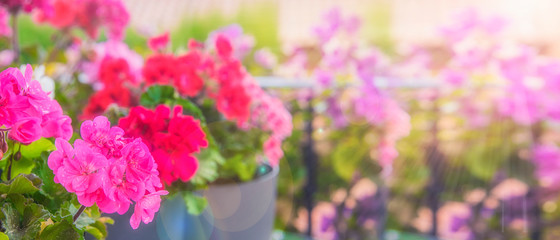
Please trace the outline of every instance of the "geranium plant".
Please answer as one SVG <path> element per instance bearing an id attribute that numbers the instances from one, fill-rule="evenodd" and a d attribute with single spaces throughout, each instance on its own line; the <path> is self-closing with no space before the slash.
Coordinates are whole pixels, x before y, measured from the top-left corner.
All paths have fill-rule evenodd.
<path id="1" fill-rule="evenodd" d="M 10 68 L 0 73 L 1 128 L 0 133 L 2 180 L 0 184 L 0 203 L 2 207 L 0 218 L 2 225 L 0 235 L 12 239 L 80 239 L 86 231 L 99 238 L 106 237 L 105 223 L 112 223 L 111 219 L 101 216 L 100 212 L 126 211 L 132 200 L 137 201 L 135 214 L 130 223 L 137 228 L 139 221 L 149 222 L 159 207 L 155 199 L 167 192 L 155 190 L 161 186 L 154 161 L 146 147 L 139 139 L 135 140 L 122 138 L 122 130 L 114 127 L 110 129 L 108 121 L 101 117 L 82 123 L 82 133 L 84 140 L 76 140 L 73 148 L 68 142 L 73 134 L 70 118 L 64 114 L 58 102 L 50 98 L 33 77 L 32 67 L 28 65 L 23 72 L 16 68 Z M 54 145 L 50 139 L 57 138 Z M 128 177 L 123 179 L 125 171 Z"/>
<path id="2" fill-rule="evenodd" d="M 81 68 L 81 56 L 76 59 L 71 59 L 81 41 L 74 34 L 74 29 L 86 30 L 85 42 L 91 42 L 98 38 L 100 28 L 105 26 L 108 37 L 116 43 L 121 39 L 128 20 L 128 14 L 121 0 L 90 0 L 78 1 L 52 0 L 15 1 L 0 1 L 0 23 L 2 30 L 0 41 L 11 40 L 11 49 L 2 50 L 2 66 L 13 64 L 19 66 L 21 60 L 45 63 L 33 72 L 31 65 L 15 68 L 8 68 L 0 73 L 0 166 L 1 170 L 0 191 L 0 239 L 83 239 L 86 231 L 98 239 L 107 237 L 106 223 L 112 224 L 113 220 L 100 214 L 117 212 L 121 214 L 134 207 L 134 212 L 130 221 L 131 228 L 138 228 L 141 222 L 150 223 L 159 208 L 160 196 L 168 194 L 163 187 L 156 164 L 147 146 L 139 139 L 123 137 L 124 131 L 118 127 L 111 127 L 107 118 L 92 114 L 84 115 L 80 130 L 81 138 L 74 134 L 72 119 L 77 119 L 68 108 L 66 90 L 75 91 L 70 85 L 85 68 Z M 35 46 L 19 46 L 18 20 L 25 13 L 32 13 L 35 21 L 47 23 L 60 30 L 53 36 L 54 45 L 47 49 Z M 45 71 L 64 73 L 55 77 L 57 81 L 45 76 Z M 79 89 L 75 95 L 85 95 L 86 91 Z M 35 51 L 47 52 L 45 56 Z"/>
<path id="3" fill-rule="evenodd" d="M 120 107 L 117 113 L 125 107 L 127 113 L 117 121 L 120 127 L 124 130 L 125 136 L 141 138 L 153 155 L 165 188 L 173 192 L 184 191 L 190 212 L 199 213 L 204 209 L 205 201 L 192 193 L 193 190 L 205 188 L 210 183 L 240 182 L 251 180 L 270 171 L 270 167 L 276 167 L 283 154 L 281 146 L 282 140 L 291 134 L 291 116 L 280 100 L 266 93 L 249 74 L 234 54 L 234 49 L 228 37 L 218 32 L 205 44 L 193 40 L 189 43 L 187 52 L 177 55 L 166 52 L 168 35 L 157 36 L 149 41 L 149 46 L 155 52 L 146 58 L 139 75 L 135 75 L 132 68 L 118 66 L 118 58 L 113 57 L 113 68 L 106 64 L 111 57 L 105 57 L 95 69 L 99 69 L 98 80 L 92 84 L 100 83 L 104 88 L 99 92 L 110 91 L 123 97 L 122 91 L 109 89 L 125 89 L 125 93 L 135 97 L 140 106 L 130 107 L 129 101 L 123 102 L 117 101 Z M 102 112 L 107 110 L 105 105 L 100 108 L 87 107 Z M 90 105 L 97 105 L 95 95 L 90 101 Z M 121 76 L 124 81 L 114 81 L 115 76 Z M 131 61 L 123 61 L 130 66 Z M 118 74 L 119 70 L 128 74 Z M 129 79 L 140 79 L 133 82 Z"/>

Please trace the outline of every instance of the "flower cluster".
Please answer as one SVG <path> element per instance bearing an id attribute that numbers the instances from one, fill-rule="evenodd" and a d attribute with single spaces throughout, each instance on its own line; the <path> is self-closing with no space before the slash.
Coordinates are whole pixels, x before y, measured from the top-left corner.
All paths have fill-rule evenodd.
<path id="1" fill-rule="evenodd" d="M 33 79 L 33 72 L 31 66 L 27 65 L 24 75 L 18 68 L 9 68 L 0 73 L 0 125 L 10 129 L 8 136 L 12 139 L 24 144 L 28 144 L 42 137 L 53 137 L 57 138 L 70 139 L 73 132 L 70 117 L 64 115 L 61 107 L 57 101 L 49 98 L 48 93 L 43 91 L 39 82 Z"/>
<path id="2" fill-rule="evenodd" d="M 134 95 L 130 88 L 138 85 L 141 79 L 140 73 L 143 61 L 141 56 L 129 49 L 127 45 L 121 42 L 113 41 L 109 41 L 104 43 L 98 44 L 93 49 L 94 56 L 92 60 L 83 64 L 83 68 L 88 78 L 87 82 L 91 83 L 96 91 L 90 98 L 88 104 L 84 109 L 84 112 L 81 118 L 88 119 L 103 113 L 112 103 L 122 107 L 130 107 L 135 105 L 138 97 Z"/>
<path id="3" fill-rule="evenodd" d="M 82 139 L 77 139 L 73 146 L 64 139 L 57 138 L 55 143 L 57 150 L 52 152 L 48 159 L 48 165 L 55 175 L 54 181 L 63 185 L 68 191 L 76 194 L 81 205 L 88 207 L 97 204 L 100 210 L 106 213 L 114 213 L 125 214 L 133 202 L 136 202 L 134 213 L 130 221 L 131 226 L 136 229 L 139 225 L 141 219 L 144 223 L 150 223 L 158 209 L 161 195 L 167 195 L 166 191 L 160 190 L 162 185 L 158 176 L 157 166 L 148 148 L 139 138 L 133 139 L 124 137 L 124 131 L 118 127 L 111 127 L 107 117 L 98 116 L 93 121 L 89 120 L 82 123 L 80 131 Z"/>
<path id="4" fill-rule="evenodd" d="M 249 125 L 271 132 L 271 134 L 265 142 L 263 148 L 268 161 L 272 166 L 276 166 L 283 155 L 283 152 L 281 146 L 282 142 L 286 137 L 290 136 L 293 129 L 292 122 L 292 117 L 288 110 L 284 107 L 283 102 L 279 99 L 271 96 L 264 91 L 253 81 L 249 93 L 254 101 Z"/>
<path id="5" fill-rule="evenodd" d="M 179 106 L 171 109 L 165 105 L 158 105 L 155 110 L 147 109 L 141 106 L 132 108 L 128 116 L 119 120 L 119 126 L 123 128 L 126 134 L 132 137 L 140 137 L 148 146 L 157 164 L 161 179 L 168 185 L 179 179 L 185 182 L 190 180 L 195 174 L 199 166 L 198 161 L 193 154 L 198 153 L 200 149 L 208 146 L 205 133 L 202 129 L 199 121 L 190 116 L 182 115 L 183 108 Z"/>
<path id="6" fill-rule="evenodd" d="M 202 93 L 203 89 L 207 95 L 215 100 L 217 108 L 228 120 L 235 120 L 241 125 L 249 119 L 250 111 L 251 99 L 247 92 L 247 88 L 245 82 L 248 75 L 238 59 L 233 57 L 233 49 L 228 39 L 220 35 L 216 38 L 215 45 L 217 56 L 208 53 L 204 53 L 201 44 L 193 41 L 189 44 L 190 51 L 183 55 L 177 57 L 169 54 L 155 54 L 147 58 L 142 72 L 147 85 L 158 84 L 171 84 L 175 86 L 181 94 L 192 97 Z M 204 75 L 209 79 L 203 79 Z"/>
<path id="7" fill-rule="evenodd" d="M 560 176 L 557 174 L 560 169 L 560 150 L 557 146 L 553 145 L 538 145 L 533 147 L 533 157 L 532 159 L 536 167 L 535 173 L 540 183 L 540 185 L 546 189 L 556 191 L 560 190 Z"/>
<path id="8" fill-rule="evenodd" d="M 510 41 L 503 41 L 499 37 L 506 24 L 503 19 L 491 16 L 483 16 L 473 9 L 469 9 L 460 13 L 455 20 L 442 28 L 442 34 L 452 55 L 450 59 L 439 72 L 439 78 L 453 91 L 461 93 L 458 100 L 461 104 L 461 110 L 472 126 L 481 127 L 488 125 L 494 111 L 502 116 L 511 118 L 514 122 L 524 125 L 530 125 L 542 120 L 552 119 L 558 120 L 558 111 L 554 103 L 559 99 L 560 83 L 557 79 L 560 74 L 557 68 L 560 63 L 537 54 L 537 50 L 529 46 Z M 486 104 L 492 101 L 496 104 Z"/>
<path id="9" fill-rule="evenodd" d="M 203 56 L 198 51 L 192 51 L 183 55 L 176 57 L 170 54 L 165 54 L 157 53 L 147 58 L 142 71 L 143 76 L 147 86 L 155 84 L 170 84 L 176 86 L 180 93 L 187 96 L 195 96 L 203 89 L 203 80 L 200 75 L 204 68 L 202 60 Z"/>
<path id="10" fill-rule="evenodd" d="M 251 80 L 241 64 L 241 62 L 234 57 L 234 50 L 230 42 L 227 38 L 220 35 L 216 38 L 215 47 L 217 52 L 217 56 L 212 76 L 217 82 L 218 87 L 214 89 L 209 89 L 209 96 L 215 95 L 217 108 L 227 119 L 237 121 L 240 125 L 246 122 L 250 116 L 251 98 L 249 94 L 248 83 Z"/>
<path id="11" fill-rule="evenodd" d="M 0 6 L 4 7 L 6 9 L 10 12 L 15 13 L 20 12 L 18 11 L 23 10 L 26 12 L 30 12 L 35 9 L 39 9 L 43 11 L 47 14 L 51 14 L 52 10 L 52 5 L 50 0 L 1 0 L 0 2 Z"/>
<path id="12" fill-rule="evenodd" d="M 232 24 L 216 30 L 210 33 L 206 42 L 207 48 L 212 50 L 216 45 L 218 37 L 224 37 L 230 42 L 233 47 L 233 55 L 237 60 L 242 60 L 248 55 L 251 50 L 255 45 L 255 40 L 253 36 L 244 34 L 241 26 L 237 24 Z"/>
<path id="13" fill-rule="evenodd" d="M 59 29 L 67 29 L 73 27 L 81 28 L 92 38 L 97 38 L 99 34 L 99 28 L 103 26 L 107 29 L 107 32 L 110 39 L 122 39 L 124 35 L 124 31 L 129 19 L 129 14 L 124 4 L 121 0 L 53 0 L 52 5 L 52 10 L 47 12 L 43 10 L 39 11 L 35 16 L 37 21 L 42 22 L 47 22 Z"/>
<path id="14" fill-rule="evenodd" d="M 332 126 L 336 128 L 346 128 L 353 122 L 366 122 L 376 128 L 380 129 L 382 136 L 377 146 L 377 160 L 387 175 L 391 172 L 392 162 L 398 155 L 395 145 L 398 140 L 408 135 L 410 128 L 410 118 L 386 90 L 380 88 L 375 83 L 380 76 L 391 80 L 392 70 L 389 66 L 387 58 L 378 50 L 360 42 L 358 35 L 360 24 L 360 19 L 354 16 L 343 16 L 339 8 L 334 8 L 325 14 L 322 23 L 313 29 L 316 37 L 317 47 L 321 53 L 319 61 L 315 63 L 306 60 L 303 48 L 296 48 L 290 55 L 294 57 L 286 63 L 289 65 L 295 65 L 303 70 L 296 72 L 296 76 L 310 68 L 312 69 L 311 77 L 317 87 L 314 88 L 316 96 L 327 96 L 322 103 L 326 108 L 324 112 L 332 121 Z M 350 89 L 346 86 L 357 87 Z"/>
<path id="15" fill-rule="evenodd" d="M 378 210 L 382 208 L 382 203 L 377 185 L 371 179 L 363 178 L 356 181 L 350 189 L 338 189 L 331 194 L 331 202 L 319 202 L 312 210 L 311 215 L 312 227 L 311 232 L 313 237 L 320 239 L 331 240 L 343 239 L 343 236 L 353 236 L 353 239 L 362 239 L 368 236 L 374 235 L 375 228 L 382 216 L 382 212 Z M 294 225 L 299 231 L 304 232 L 307 228 L 307 222 L 308 212 L 303 209 L 299 209 Z M 353 222 L 358 223 L 350 227 L 347 222 Z"/>

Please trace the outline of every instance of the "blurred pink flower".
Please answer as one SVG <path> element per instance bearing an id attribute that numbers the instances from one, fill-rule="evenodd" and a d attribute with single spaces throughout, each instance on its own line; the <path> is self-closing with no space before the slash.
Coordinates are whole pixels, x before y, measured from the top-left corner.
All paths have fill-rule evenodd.
<path id="1" fill-rule="evenodd" d="M 518 197 L 522 197 L 526 195 L 530 187 L 525 183 L 513 178 L 509 178 L 501 182 L 496 186 L 492 189 L 491 194 L 498 199 L 502 200 L 506 200 Z"/>
<path id="2" fill-rule="evenodd" d="M 264 68 L 269 69 L 276 67 L 277 63 L 277 57 L 267 48 L 264 48 L 257 50 L 254 55 L 254 58 L 257 64 L 258 64 Z"/>
<path id="3" fill-rule="evenodd" d="M 12 32 L 11 28 L 9 24 L 9 14 L 6 9 L 2 8 L 0 8 L 0 36 L 11 36 Z"/>
<path id="4" fill-rule="evenodd" d="M 129 14 L 124 4 L 121 0 L 53 0 L 54 9 L 42 9 L 35 14 L 35 20 L 39 22 L 47 22 L 56 27 L 62 29 L 73 27 L 78 27 L 83 29 L 91 38 L 96 39 L 99 34 L 99 28 L 105 27 L 109 39 L 120 40 L 124 37 L 124 31 L 129 20 Z"/>
<path id="5" fill-rule="evenodd" d="M 255 41 L 254 37 L 250 35 L 244 34 L 241 26 L 237 24 L 232 24 L 216 30 L 210 33 L 207 39 L 206 46 L 207 44 L 208 49 L 212 49 L 216 44 L 218 36 L 223 36 L 231 42 L 232 47 L 234 51 L 233 56 L 239 60 L 243 60 L 246 55 L 250 52 L 255 45 Z"/>
<path id="6" fill-rule="evenodd" d="M 282 142 L 274 136 L 270 136 L 265 142 L 263 146 L 264 150 L 264 152 L 269 162 L 272 166 L 277 166 L 279 162 L 283 155 L 283 150 L 282 152 L 281 144 Z"/>
<path id="7" fill-rule="evenodd" d="M 95 89 L 99 89 L 103 88 L 102 78 L 101 80 L 102 67 L 104 63 L 109 60 L 124 60 L 131 75 L 130 81 L 134 84 L 140 83 L 141 79 L 142 68 L 144 64 L 143 58 L 137 53 L 129 48 L 127 44 L 119 41 L 110 40 L 106 42 L 99 43 L 94 46 L 94 56 L 90 61 L 82 63 L 82 67 L 88 78 L 88 83 L 93 84 Z"/>
<path id="8" fill-rule="evenodd" d="M 0 51 L 0 66 L 6 66 L 10 65 L 13 61 L 15 56 L 12 50 L 4 50 Z"/>
<path id="9" fill-rule="evenodd" d="M 338 239 L 337 235 L 336 230 L 333 223 L 336 217 L 336 210 L 335 206 L 331 203 L 327 202 L 318 202 L 312 211 L 311 215 L 312 227 L 311 231 L 312 235 L 315 239 L 328 240 L 334 240 Z M 308 227 L 307 222 L 308 216 L 308 212 L 304 209 L 299 209 L 297 217 L 295 221 L 294 220 L 294 225 L 298 231 L 302 232 L 306 231 Z"/>
<path id="10" fill-rule="evenodd" d="M 375 195 L 377 191 L 377 186 L 374 182 L 367 178 L 363 178 L 359 180 L 358 180 L 350 190 L 350 195 L 355 199 L 359 201 L 369 197 L 371 197 Z"/>
<path id="11" fill-rule="evenodd" d="M 536 168 L 535 173 L 542 187 L 552 190 L 560 190 L 560 150 L 557 146 L 553 145 L 537 145 L 532 148 L 533 153 L 532 160 Z"/>
<path id="12" fill-rule="evenodd" d="M 170 32 L 166 32 L 162 34 L 157 36 L 152 37 L 148 40 L 148 44 L 149 48 L 153 51 L 159 51 L 166 48 L 169 43 L 170 38 L 169 33 Z"/>

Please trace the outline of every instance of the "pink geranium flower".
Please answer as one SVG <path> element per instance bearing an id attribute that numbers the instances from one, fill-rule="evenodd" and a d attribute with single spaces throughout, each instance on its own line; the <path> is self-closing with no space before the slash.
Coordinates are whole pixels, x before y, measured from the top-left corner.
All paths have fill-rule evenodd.
<path id="1" fill-rule="evenodd" d="M 12 139 L 20 142 L 27 145 L 37 140 L 41 137 L 41 119 L 34 117 L 27 117 L 25 118 L 21 118 L 13 124 L 8 136 Z"/>
<path id="2" fill-rule="evenodd" d="M 64 171 L 60 176 L 59 179 L 68 190 L 70 192 L 74 192 L 80 195 L 91 193 L 97 190 L 103 184 L 103 174 L 100 170 L 108 165 L 108 161 L 106 157 L 90 148 L 83 140 L 78 139 L 75 143 L 75 157 L 63 163 Z"/>
<path id="3" fill-rule="evenodd" d="M 33 72 L 31 66 L 27 64 L 24 75 L 18 68 L 9 68 L 0 73 L 0 124 L 14 129 L 8 135 L 13 139 L 23 143 L 28 144 L 42 137 L 61 137 L 65 139 L 70 139 L 72 132 L 71 119 L 63 114 L 62 110 L 57 101 L 49 98 L 47 93 L 43 91 L 39 82 L 33 79 Z"/>
<path id="4" fill-rule="evenodd" d="M 152 221 L 155 213 L 160 206 L 161 200 L 160 196 L 168 194 L 168 192 L 163 190 L 158 191 L 146 195 L 139 201 L 138 201 L 135 207 L 135 210 L 130 220 L 130 224 L 134 229 L 138 228 L 140 221 L 141 221 L 147 224 Z"/>
<path id="5" fill-rule="evenodd" d="M 159 210 L 159 203 L 157 206 L 146 204 L 147 199 L 154 199 L 153 193 L 158 191 L 162 186 L 156 164 L 148 148 L 139 138 L 131 139 L 123 137 L 124 131 L 118 127 L 111 127 L 110 123 L 106 117 L 98 116 L 93 121 L 89 120 L 82 123 L 81 130 L 82 139 L 77 139 L 74 143 L 74 148 L 65 140 L 59 138 L 54 142 L 57 149 L 50 154 L 48 161 L 48 166 L 55 173 L 54 181 L 61 184 L 70 192 L 76 193 L 79 203 L 88 207 L 96 204 L 102 212 L 124 214 L 134 202 L 143 206 L 143 210 L 152 216 L 149 220 L 144 220 L 145 224 L 153 219 L 153 214 Z M 156 198 L 168 193 L 160 191 Z M 138 222 L 132 227 L 137 228 Z"/>

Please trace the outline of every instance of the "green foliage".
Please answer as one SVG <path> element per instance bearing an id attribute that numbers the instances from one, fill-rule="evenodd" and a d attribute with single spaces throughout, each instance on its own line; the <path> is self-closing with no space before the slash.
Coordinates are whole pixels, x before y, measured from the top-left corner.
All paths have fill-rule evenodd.
<path id="1" fill-rule="evenodd" d="M 0 183 L 0 194 L 19 194 L 32 193 L 39 190 L 40 185 L 41 187 L 42 181 L 35 175 L 31 174 L 27 175 L 21 174 L 13 179 L 6 183 Z"/>
<path id="2" fill-rule="evenodd" d="M 230 158 L 226 162 L 223 166 L 223 169 L 225 172 L 232 173 L 229 177 L 237 176 L 241 181 L 248 181 L 252 179 L 255 174 L 256 168 L 257 170 L 257 165 L 245 160 L 245 155 L 237 155 Z M 226 177 L 229 175 L 225 175 Z"/>
<path id="3" fill-rule="evenodd" d="M 18 18 L 18 23 L 19 41 L 21 46 L 25 48 L 26 46 L 33 45 L 37 45 L 43 48 L 48 48 L 54 46 L 54 43 L 51 37 L 57 32 L 54 28 L 49 25 L 45 24 L 36 24 L 29 15 L 20 14 Z"/>
<path id="4" fill-rule="evenodd" d="M 147 107 L 153 108 L 160 104 L 173 104 L 178 97 L 175 90 L 172 86 L 162 85 L 153 85 L 148 88 L 141 96 L 140 100 L 140 104 Z"/>
<path id="5" fill-rule="evenodd" d="M 199 168 L 195 175 L 190 182 L 195 185 L 203 186 L 216 180 L 219 176 L 218 171 L 218 167 L 226 161 L 222 156 L 216 149 L 210 148 L 203 149 L 196 157 L 199 161 Z"/>
<path id="6" fill-rule="evenodd" d="M 35 239 L 41 228 L 41 221 L 45 221 L 48 216 L 48 212 L 40 205 L 31 203 L 23 205 L 18 210 L 15 205 L 11 203 L 4 203 L 2 206 L 2 211 L 3 215 L 1 219 L 4 227 L 6 229 L 4 233 L 11 239 Z"/>
<path id="7" fill-rule="evenodd" d="M 28 145 L 21 145 L 21 153 L 23 157 L 32 159 L 37 158 L 39 158 L 43 152 L 48 152 L 52 151 L 56 149 L 54 143 L 49 140 L 45 138 L 42 138 Z"/>
<path id="8" fill-rule="evenodd" d="M 62 221 L 51 225 L 47 226 L 41 233 L 38 238 L 40 240 L 48 240 L 69 239 L 79 239 L 80 237 L 79 233 L 76 231 L 72 224 L 66 221 Z"/>
<path id="9" fill-rule="evenodd" d="M 188 212 L 193 215 L 200 215 L 205 209 L 208 204 L 207 200 L 203 197 L 198 195 L 191 192 L 186 192 L 183 194 L 183 198 Z"/>

